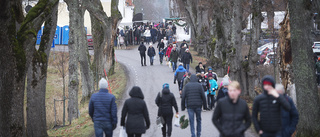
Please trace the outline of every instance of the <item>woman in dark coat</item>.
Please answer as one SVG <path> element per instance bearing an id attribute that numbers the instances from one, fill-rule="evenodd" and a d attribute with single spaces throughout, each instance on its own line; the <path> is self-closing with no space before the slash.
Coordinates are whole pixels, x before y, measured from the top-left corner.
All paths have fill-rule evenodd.
<path id="1" fill-rule="evenodd" d="M 170 92 L 169 87 L 169 83 L 168 85 L 167 83 L 163 85 L 163 89 L 161 92 L 163 93 L 158 93 L 157 97 L 155 101 L 155 102 L 159 108 L 158 111 L 158 116 L 162 116 L 163 117 L 165 122 L 163 125 L 162 129 L 162 133 L 163 137 L 166 137 L 166 132 L 168 135 L 168 137 L 172 136 L 171 135 L 172 130 L 172 126 L 173 112 L 172 107 L 174 107 L 176 111 L 177 116 L 178 114 L 178 107 L 175 98 L 174 94 Z"/>
<path id="2" fill-rule="evenodd" d="M 128 135 L 128 137 L 141 137 L 142 134 L 146 132 L 147 128 L 148 130 L 150 126 L 150 121 L 148 111 L 146 104 L 144 100 L 144 96 L 139 86 L 134 86 L 131 90 L 129 94 L 132 97 L 125 101 L 122 111 L 121 118 L 121 126 L 122 126 L 126 127 L 126 131 Z M 125 122 L 126 117 L 127 115 L 127 119 Z"/>

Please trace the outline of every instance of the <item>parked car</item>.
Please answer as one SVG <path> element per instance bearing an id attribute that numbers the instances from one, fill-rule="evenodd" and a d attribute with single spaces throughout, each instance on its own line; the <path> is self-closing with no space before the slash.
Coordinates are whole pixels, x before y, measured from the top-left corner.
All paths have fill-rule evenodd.
<path id="1" fill-rule="evenodd" d="M 313 47 L 312 45 L 313 51 L 313 53 L 320 54 L 320 42 L 314 42 Z"/>
<path id="2" fill-rule="evenodd" d="M 93 49 L 93 39 L 92 35 L 88 34 L 87 33 L 87 37 L 88 49 Z"/>

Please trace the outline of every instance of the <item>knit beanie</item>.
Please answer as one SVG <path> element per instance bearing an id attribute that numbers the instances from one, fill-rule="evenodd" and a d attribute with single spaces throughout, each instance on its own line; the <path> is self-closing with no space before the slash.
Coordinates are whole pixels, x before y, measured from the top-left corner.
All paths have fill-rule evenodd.
<path id="1" fill-rule="evenodd" d="M 169 90 L 169 84 L 168 83 L 164 83 L 163 86 L 163 88 L 168 88 Z"/>
<path id="2" fill-rule="evenodd" d="M 229 79 L 227 78 L 223 78 L 222 85 L 223 86 L 228 86 L 229 84 Z"/>
<path id="3" fill-rule="evenodd" d="M 108 83 L 106 79 L 105 78 L 101 78 L 101 80 L 99 82 L 99 89 L 108 89 Z"/>

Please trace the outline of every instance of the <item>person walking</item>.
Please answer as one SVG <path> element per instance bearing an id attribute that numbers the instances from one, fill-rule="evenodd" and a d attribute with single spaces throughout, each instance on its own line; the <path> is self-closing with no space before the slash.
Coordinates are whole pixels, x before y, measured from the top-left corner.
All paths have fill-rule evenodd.
<path id="1" fill-rule="evenodd" d="M 173 48 L 170 54 L 170 60 L 172 64 L 173 72 L 175 72 L 177 68 L 177 63 L 179 55 L 178 50 L 177 52 L 176 46 L 173 46 Z M 169 51 L 169 48 L 168 49 Z"/>
<path id="2" fill-rule="evenodd" d="M 205 93 L 205 97 L 207 98 L 207 94 L 206 94 L 208 90 L 210 87 L 209 81 L 206 77 L 204 73 L 205 72 L 201 72 L 200 76 L 199 77 L 198 81 L 201 85 L 202 86 Z M 207 109 L 204 109 L 205 112 Z"/>
<path id="3" fill-rule="evenodd" d="M 129 93 L 129 94 L 131 98 L 127 99 L 124 104 L 121 115 L 121 126 L 125 127 L 128 137 L 141 137 L 142 134 L 146 132 L 147 129 L 149 129 L 150 125 L 149 113 L 148 112 L 147 106 L 144 100 L 143 101 L 144 97 L 143 92 L 142 92 L 140 87 L 136 86 L 134 86 Z"/>
<path id="4" fill-rule="evenodd" d="M 151 35 L 152 43 L 155 43 L 157 39 L 157 33 L 158 33 L 156 28 L 155 27 L 151 27 L 153 28 L 150 30 Z"/>
<path id="5" fill-rule="evenodd" d="M 173 112 L 172 107 L 174 107 L 177 116 L 179 114 L 178 109 L 177 103 L 175 98 L 174 94 L 170 92 L 169 88 L 169 84 L 165 83 L 162 90 L 157 96 L 155 102 L 158 107 L 158 116 L 162 116 L 164 120 L 164 123 L 162 129 L 162 133 L 163 137 L 170 137 L 172 132 L 172 126 Z"/>
<path id="6" fill-rule="evenodd" d="M 165 50 L 161 48 L 160 47 L 159 56 L 160 63 L 162 66 L 163 61 L 163 57 L 165 54 Z"/>
<path id="7" fill-rule="evenodd" d="M 142 41 L 138 49 L 140 53 L 141 61 L 141 65 L 143 66 L 147 66 L 146 63 L 146 47 L 143 43 Z"/>
<path id="8" fill-rule="evenodd" d="M 290 97 L 286 94 L 284 88 L 282 84 L 276 84 L 276 88 L 275 88 L 279 94 L 283 95 L 285 98 L 289 103 L 291 107 L 292 108 L 288 111 L 284 110 L 286 109 L 281 108 L 282 124 L 282 129 L 281 131 L 282 137 L 291 137 L 294 132 L 295 132 L 297 124 L 298 124 L 299 118 L 299 114 L 296 107 L 295 107 L 294 103 Z"/>
<path id="9" fill-rule="evenodd" d="M 185 52 L 182 57 L 183 66 L 185 67 L 188 72 L 189 72 L 189 68 L 191 62 L 192 64 L 193 59 L 192 61 L 192 56 L 189 51 L 189 49 L 186 49 Z"/>
<path id="10" fill-rule="evenodd" d="M 289 111 L 291 107 L 290 106 L 289 102 L 286 100 L 284 96 L 279 94 L 274 88 L 275 88 L 275 81 L 273 77 L 269 75 L 263 77 L 262 81 L 262 85 L 263 93 L 255 97 L 253 104 L 252 113 L 252 120 L 255 128 L 258 134 L 262 137 L 281 137 L 281 107 L 286 110 Z M 258 118 L 258 113 L 260 113 L 259 117 Z"/>
<path id="11" fill-rule="evenodd" d="M 94 124 L 95 133 L 96 137 L 103 137 L 103 133 L 108 137 L 112 137 L 113 135 L 113 131 L 116 127 L 117 123 L 117 109 L 116 100 L 115 96 L 109 93 L 108 88 L 108 83 L 106 79 L 102 78 L 99 82 L 99 92 L 97 93 L 92 94 L 89 104 L 89 114 Z"/>
<path id="12" fill-rule="evenodd" d="M 178 68 L 175 72 L 174 77 L 174 83 L 175 85 L 177 80 L 178 82 L 178 89 L 180 90 L 181 83 L 183 78 L 187 71 L 185 69 L 181 63 Z"/>
<path id="13" fill-rule="evenodd" d="M 216 81 L 213 79 L 212 75 L 210 75 L 208 76 L 209 82 L 209 88 L 206 94 L 207 94 L 207 100 L 208 106 L 208 110 L 213 110 L 211 109 L 215 106 L 215 102 L 216 90 L 218 89 L 218 85 Z"/>
<path id="14" fill-rule="evenodd" d="M 212 68 L 210 65 L 208 68 L 208 72 L 204 75 L 209 76 L 207 75 L 212 74 L 213 78 L 217 81 L 218 81 L 218 76 L 215 72 L 214 73 Z"/>
<path id="15" fill-rule="evenodd" d="M 212 119 L 213 124 L 214 124 L 220 133 L 220 137 L 244 137 L 244 132 L 250 127 L 251 123 L 251 118 L 248 106 L 245 100 L 239 98 L 241 91 L 240 85 L 238 82 L 234 81 L 229 84 L 228 88 L 229 92 L 228 91 L 229 96 L 223 98 L 217 102 L 217 106 L 214 111 Z"/>
<path id="16" fill-rule="evenodd" d="M 166 52 L 166 57 L 167 55 L 170 61 L 170 55 L 173 48 L 172 44 L 168 44 L 170 45 L 168 46 Z"/>
<path id="17" fill-rule="evenodd" d="M 158 43 L 157 48 L 159 49 L 159 53 L 161 48 L 164 49 L 165 47 L 163 40 L 164 41 L 162 38 L 161 41 Z"/>
<path id="18" fill-rule="evenodd" d="M 146 43 L 149 44 L 151 39 L 151 34 L 149 28 L 148 26 L 144 33 L 144 35 L 146 38 Z"/>
<path id="19" fill-rule="evenodd" d="M 186 46 L 186 48 L 190 48 L 189 47 L 186 41 L 186 40 L 183 40 L 183 41 L 180 46 L 181 49 L 182 47 Z"/>
<path id="20" fill-rule="evenodd" d="M 191 137 L 200 137 L 201 135 L 201 116 L 202 106 L 206 111 L 207 107 L 206 100 L 205 98 L 204 91 L 200 83 L 198 83 L 196 75 L 192 74 L 190 78 L 190 82 L 184 86 L 184 89 L 182 93 L 181 106 L 181 110 L 184 111 L 186 107 L 186 103 L 189 117 L 191 134 Z M 194 121 L 194 115 L 196 115 L 197 127 L 197 131 L 195 134 Z"/>
<path id="21" fill-rule="evenodd" d="M 149 47 L 147 53 L 148 51 L 148 55 L 150 59 L 150 65 L 152 66 L 153 65 L 154 57 L 156 54 L 154 47 L 153 48 L 152 43 L 150 43 Z"/>
<path id="22" fill-rule="evenodd" d="M 181 59 L 180 62 L 183 62 L 182 58 L 187 48 L 185 47 L 187 46 L 182 46 L 182 48 L 180 48 L 179 53 L 179 58 Z"/>

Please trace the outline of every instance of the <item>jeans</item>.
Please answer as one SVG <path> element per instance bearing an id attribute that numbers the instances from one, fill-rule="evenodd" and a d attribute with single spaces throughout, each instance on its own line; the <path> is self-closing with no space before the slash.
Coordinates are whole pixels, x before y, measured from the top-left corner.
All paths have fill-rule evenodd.
<path id="1" fill-rule="evenodd" d="M 149 44 L 151 37 L 146 37 L 146 43 Z"/>
<path id="2" fill-rule="evenodd" d="M 159 55 L 161 65 L 163 62 L 163 55 Z"/>
<path id="3" fill-rule="evenodd" d="M 112 124 L 111 122 L 103 121 L 94 121 L 94 125 L 95 133 L 96 137 L 103 137 L 103 133 L 105 133 L 106 137 L 112 137 L 113 135 L 113 131 Z"/>
<path id="4" fill-rule="evenodd" d="M 197 128 L 197 137 L 199 137 L 201 136 L 201 110 L 202 112 L 201 108 L 188 108 L 188 112 L 190 124 L 191 136 L 192 137 L 196 137 L 195 135 L 194 122 L 194 114 L 196 114 Z"/>
<path id="5" fill-rule="evenodd" d="M 212 109 L 214 106 L 215 100 L 214 95 L 208 94 L 207 97 L 208 108 Z"/>
<path id="6" fill-rule="evenodd" d="M 186 69 L 187 72 L 189 72 L 189 68 L 190 64 L 183 64 L 185 69 Z"/>
<path id="7" fill-rule="evenodd" d="M 141 64 L 143 67 L 143 62 L 145 66 L 146 64 L 146 54 L 145 53 L 143 54 L 140 53 L 141 60 Z M 144 62 L 143 60 L 144 58 Z"/>
<path id="8" fill-rule="evenodd" d="M 173 114 L 169 114 L 171 115 L 165 115 L 161 116 L 164 118 L 165 123 L 163 124 L 162 131 L 162 135 L 165 136 L 166 136 L 166 132 L 168 135 L 169 136 L 171 136 L 172 130 L 172 124 Z"/>
<path id="9" fill-rule="evenodd" d="M 279 132 L 274 133 L 262 132 L 264 133 L 259 136 L 261 137 L 282 137 L 281 131 L 277 131 Z"/>
<path id="10" fill-rule="evenodd" d="M 150 60 L 150 65 L 153 65 L 154 56 L 149 56 Z"/>
<path id="11" fill-rule="evenodd" d="M 177 67 L 177 62 L 172 62 L 174 61 L 171 62 L 172 64 L 173 71 L 175 71 Z"/>

